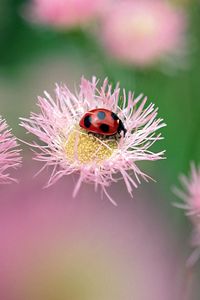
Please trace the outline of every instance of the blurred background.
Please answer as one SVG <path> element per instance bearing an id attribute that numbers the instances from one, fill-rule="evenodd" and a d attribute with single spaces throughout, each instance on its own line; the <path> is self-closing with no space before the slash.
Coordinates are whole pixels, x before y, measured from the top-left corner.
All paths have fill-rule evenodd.
<path id="1" fill-rule="evenodd" d="M 196 266 L 188 291 L 184 267 L 185 261 L 190 252 L 189 244 L 191 227 L 183 212 L 171 206 L 176 199 L 172 192 L 172 187 L 178 184 L 179 173 L 188 173 L 190 162 L 200 163 L 200 21 L 200 2 L 196 0 L 107 0 L 103 1 L 87 0 L 0 0 L 0 113 L 8 122 L 16 136 L 21 139 L 31 139 L 19 125 L 19 117 L 27 117 L 31 111 L 37 111 L 36 100 L 46 90 L 53 95 L 55 83 L 65 82 L 73 91 L 79 87 L 80 78 L 83 74 L 89 80 L 93 74 L 102 80 L 107 77 L 114 86 L 118 81 L 123 89 L 135 91 L 136 95 L 143 93 L 159 107 L 159 115 L 168 125 L 162 131 L 165 139 L 155 146 L 156 150 L 166 149 L 167 159 L 153 163 L 143 163 L 143 167 L 158 183 L 143 183 L 135 193 L 134 199 L 130 199 L 121 182 L 112 189 L 119 207 L 115 208 L 104 198 L 102 202 L 92 189 L 84 186 L 82 195 L 72 200 L 70 196 L 71 179 L 65 179 L 47 191 L 41 190 L 46 180 L 44 175 L 32 182 L 35 166 L 32 162 L 32 154 L 26 145 L 22 145 L 24 152 L 24 166 L 19 174 L 21 184 L 17 186 L 0 187 L 0 241 L 0 262 L 4 265 L 0 270 L 2 299 L 39 300 L 120 299 L 157 300 L 166 299 L 183 300 L 182 292 L 186 289 L 189 295 L 188 300 L 199 300 L 198 282 L 200 265 Z"/>

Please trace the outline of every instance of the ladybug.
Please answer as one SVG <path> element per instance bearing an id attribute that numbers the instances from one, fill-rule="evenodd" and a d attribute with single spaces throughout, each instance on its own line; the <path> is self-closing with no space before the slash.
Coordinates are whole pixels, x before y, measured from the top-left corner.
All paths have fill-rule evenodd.
<path id="1" fill-rule="evenodd" d="M 97 108 L 89 111 L 84 114 L 79 123 L 80 127 L 81 127 L 88 131 L 93 133 L 107 136 L 111 136 L 116 134 L 120 134 L 122 130 L 124 135 L 124 137 L 127 131 L 124 126 L 122 122 L 117 115 L 113 112 L 107 109 L 101 108 Z"/>

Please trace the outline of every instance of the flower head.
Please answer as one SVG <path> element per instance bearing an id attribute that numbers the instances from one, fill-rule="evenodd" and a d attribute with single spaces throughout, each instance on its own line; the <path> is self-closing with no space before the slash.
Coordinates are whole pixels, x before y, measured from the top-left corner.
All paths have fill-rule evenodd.
<path id="1" fill-rule="evenodd" d="M 174 189 L 175 194 L 185 202 L 183 204 L 175 203 L 175 206 L 183 209 L 186 211 L 186 215 L 189 216 L 189 217 L 192 222 L 194 226 L 193 231 L 191 242 L 191 245 L 196 248 L 192 254 L 189 258 L 187 262 L 188 267 L 189 266 L 193 266 L 199 258 L 200 256 L 200 165 L 199 167 L 195 167 L 195 166 L 192 162 L 191 167 L 191 173 L 189 178 L 184 175 L 181 176 L 180 179 L 181 182 L 185 191 L 183 191 L 177 188 Z"/>
<path id="2" fill-rule="evenodd" d="M 19 166 L 21 161 L 21 158 L 18 149 L 15 148 L 19 145 L 17 145 L 16 139 L 11 133 L 5 120 L 0 116 L 0 183 L 7 183 L 14 180 L 7 171 L 11 169 L 11 168 L 15 168 Z"/>
<path id="3" fill-rule="evenodd" d="M 111 7 L 112 13 L 105 15 L 104 23 L 102 21 L 102 37 L 105 47 L 111 55 L 122 61 L 133 64 L 140 67 L 150 66 L 164 60 L 170 61 L 172 56 L 176 56 L 176 60 L 177 62 L 177 57 L 182 56 L 186 23 L 185 17 L 182 12 L 166 1 L 152 0 L 127 0 L 125 1 L 118 1 Z"/>
<path id="4" fill-rule="evenodd" d="M 96 18 L 100 13 L 102 9 L 104 1 L 88 0 L 31 0 L 25 7 L 25 14 L 27 18 L 36 23 L 47 25 L 58 28 L 62 28 L 64 29 L 76 27 L 89 22 Z"/>
<path id="5" fill-rule="evenodd" d="M 103 87 L 97 88 L 98 82 L 94 76 L 91 82 L 82 78 L 79 92 L 75 95 L 64 85 L 55 87 L 56 98 L 54 101 L 49 94 L 45 91 L 45 97 L 39 97 L 38 102 L 41 112 L 38 114 L 32 113 L 30 119 L 23 119 L 21 124 L 25 129 L 38 137 L 44 144 L 32 144 L 37 150 L 36 159 L 45 162 L 45 166 L 52 166 L 53 170 L 48 183 L 49 186 L 54 183 L 64 175 L 75 173 L 79 173 L 79 178 L 74 191 L 74 196 L 80 188 L 82 182 L 94 182 L 96 190 L 99 185 L 108 196 L 106 189 L 113 182 L 117 182 L 117 173 L 121 173 L 130 194 L 132 194 L 132 187 L 137 187 L 137 183 L 140 183 L 140 177 L 148 181 L 148 176 L 142 172 L 136 164 L 139 161 L 150 160 L 154 161 L 162 158 L 164 151 L 153 153 L 149 149 L 154 142 L 163 138 L 155 132 L 165 125 L 161 119 L 157 119 L 157 110 L 151 102 L 145 109 L 147 98 L 143 98 L 143 94 L 135 98 L 133 93 L 129 92 L 127 96 L 124 89 L 121 95 L 118 84 L 112 92 L 112 86 L 108 84 L 107 78 L 103 83 Z M 127 131 L 125 135 L 117 136 L 107 136 L 91 134 L 89 131 L 79 126 L 79 122 L 85 113 L 96 108 L 105 108 L 117 114 Z M 135 180 L 130 176 L 130 172 L 135 175 Z"/>
<path id="6" fill-rule="evenodd" d="M 175 204 L 178 206 L 186 210 L 186 214 L 191 217 L 192 220 L 196 220 L 196 217 L 200 217 L 200 166 L 195 168 L 195 164 L 191 164 L 191 173 L 189 178 L 184 175 L 181 176 L 180 179 L 181 182 L 185 191 L 181 191 L 180 189 L 176 188 L 175 189 L 175 193 L 185 202 L 182 204 Z"/>

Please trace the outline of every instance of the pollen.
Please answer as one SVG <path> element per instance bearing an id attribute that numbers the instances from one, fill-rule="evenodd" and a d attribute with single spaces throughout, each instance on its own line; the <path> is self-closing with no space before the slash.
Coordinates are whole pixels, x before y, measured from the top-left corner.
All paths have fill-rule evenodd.
<path id="1" fill-rule="evenodd" d="M 114 136 L 109 137 L 97 136 L 91 133 L 89 133 L 85 130 L 79 127 L 75 127 L 69 134 L 67 140 L 65 144 L 65 151 L 67 158 L 70 162 L 70 163 L 74 162 L 78 162 L 81 164 L 94 164 L 92 163 L 100 164 L 104 161 L 110 158 L 118 147 L 118 141 Z"/>

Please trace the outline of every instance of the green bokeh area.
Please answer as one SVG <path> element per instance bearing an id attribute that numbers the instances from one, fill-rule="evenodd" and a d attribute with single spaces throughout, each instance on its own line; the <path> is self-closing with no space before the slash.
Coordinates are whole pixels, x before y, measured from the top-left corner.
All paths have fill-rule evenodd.
<path id="1" fill-rule="evenodd" d="M 161 182 L 161 188 L 170 193 L 170 186 L 177 183 L 177 177 L 180 172 L 188 172 L 190 161 L 200 162 L 200 28 L 199 24 L 200 10 L 200 6 L 199 1 L 193 1 L 186 7 L 189 24 L 188 37 L 191 43 L 189 51 L 189 66 L 186 70 L 176 71 L 173 75 L 165 74 L 158 69 L 138 70 L 131 66 L 124 66 L 107 56 L 93 35 L 79 29 L 69 32 L 57 32 L 48 28 L 43 28 L 39 26 L 34 26 L 25 21 L 20 14 L 20 8 L 24 1 L 16 0 L 1 0 L 0 11 L 0 77 L 4 78 L 15 85 L 23 73 L 24 68 L 28 69 L 41 57 L 50 56 L 53 60 L 55 55 L 65 56 L 73 62 L 79 62 L 85 66 L 93 66 L 92 73 L 97 76 L 108 77 L 113 84 L 119 81 L 121 86 L 131 90 L 135 90 L 137 95 L 141 92 L 148 96 L 151 101 L 156 103 L 159 108 L 159 116 L 162 116 L 167 125 L 163 130 L 164 140 L 155 145 L 156 150 L 166 149 L 167 160 L 158 162 L 152 165 L 148 164 L 149 168 L 153 168 L 152 172 L 162 174 L 163 184 Z M 18 129 L 17 125 L 20 112 L 24 115 L 26 105 L 17 95 L 13 95 L 13 102 L 9 102 L 7 107 L 3 106 L 0 110 L 1 114 L 6 117 L 13 128 L 19 135 L 23 135 L 23 131 Z M 26 89 L 22 82 L 21 89 Z M 92 76 L 89 70 L 87 75 Z M 66 75 L 70 71 L 66 69 Z M 37 97 L 38 90 L 35 94 Z"/>

